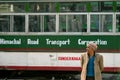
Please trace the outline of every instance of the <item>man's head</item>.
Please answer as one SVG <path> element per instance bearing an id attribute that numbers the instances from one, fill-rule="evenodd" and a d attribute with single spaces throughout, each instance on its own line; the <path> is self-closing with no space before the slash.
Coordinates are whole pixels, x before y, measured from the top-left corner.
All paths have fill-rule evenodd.
<path id="1" fill-rule="evenodd" d="M 88 53 L 92 51 L 94 51 L 94 53 L 97 49 L 97 44 L 95 43 L 89 43 L 88 42 L 87 47 L 86 49 Z"/>

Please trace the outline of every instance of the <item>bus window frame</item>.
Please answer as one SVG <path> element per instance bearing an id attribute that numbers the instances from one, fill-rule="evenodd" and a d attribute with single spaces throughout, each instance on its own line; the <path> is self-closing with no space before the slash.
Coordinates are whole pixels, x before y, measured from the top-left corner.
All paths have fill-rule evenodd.
<path id="1" fill-rule="evenodd" d="M 120 32 L 116 32 L 116 15 L 120 15 L 120 13 L 119 12 L 115 13 L 111 12 L 104 12 L 98 13 L 94 12 L 94 13 L 93 12 L 89 13 L 91 12 L 87 13 L 89 12 L 86 12 L 82 13 L 0 13 L 0 15 L 24 15 L 25 17 L 25 32 L 0 32 L 2 34 L 17 34 L 15 33 L 20 34 L 28 35 L 27 34 L 29 35 L 31 34 L 35 35 L 39 34 L 43 34 L 46 35 L 44 34 L 51 35 L 49 34 L 54 35 L 59 34 L 66 35 L 67 34 L 72 35 L 76 34 L 83 35 L 87 35 L 85 34 L 89 35 L 94 34 L 102 35 L 100 34 L 104 35 L 102 34 L 109 35 L 114 35 L 112 34 L 116 35 L 114 34 L 119 35 L 120 35 Z M 87 32 L 59 32 L 59 24 L 58 26 L 59 22 L 59 15 L 74 15 L 72 14 L 76 15 L 80 15 L 85 14 L 87 15 L 87 25 L 88 23 L 87 28 Z M 56 31 L 54 32 L 38 32 L 40 33 L 36 32 L 38 33 L 34 32 L 28 32 L 28 28 L 29 24 L 28 25 L 29 20 L 27 19 L 29 19 L 29 15 L 55 15 L 56 17 L 56 26 L 55 24 L 56 28 Z M 113 15 L 113 28 L 112 32 L 91 32 L 90 29 L 90 15 L 92 15 L 92 14 L 107 14 L 105 15 L 109 14 Z"/>

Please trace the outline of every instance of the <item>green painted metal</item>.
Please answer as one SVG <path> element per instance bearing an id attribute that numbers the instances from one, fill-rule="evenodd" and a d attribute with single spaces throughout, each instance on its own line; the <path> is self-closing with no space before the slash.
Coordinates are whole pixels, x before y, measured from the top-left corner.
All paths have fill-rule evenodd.
<path id="1" fill-rule="evenodd" d="M 28 12 L 29 12 L 30 9 L 29 4 L 30 3 L 25 3 L 25 11 Z"/>
<path id="2" fill-rule="evenodd" d="M 116 12 L 117 10 L 117 2 L 115 1 L 113 1 L 113 11 Z"/>
<path id="3" fill-rule="evenodd" d="M 60 5 L 57 1 L 56 6 L 56 12 L 60 12 Z"/>
<path id="4" fill-rule="evenodd" d="M 57 48 L 63 49 L 61 48 L 72 49 L 85 49 L 87 43 L 92 42 L 90 41 L 97 43 L 100 50 L 101 49 L 105 49 L 103 50 L 107 49 L 107 50 L 109 49 L 118 50 L 120 49 L 120 45 L 119 41 L 120 39 L 120 35 L 113 35 L 115 36 L 111 35 L 112 36 L 108 35 L 90 35 L 92 36 L 88 35 L 84 36 L 80 35 L 51 35 L 53 36 L 49 35 L 23 35 L 17 36 L 19 35 L 0 35 L 0 48 L 54 48 L 55 50 L 55 48 L 59 49 Z"/>
<path id="5" fill-rule="evenodd" d="M 87 9 L 87 12 L 91 12 L 91 3 L 89 2 L 88 1 L 86 5 Z"/>

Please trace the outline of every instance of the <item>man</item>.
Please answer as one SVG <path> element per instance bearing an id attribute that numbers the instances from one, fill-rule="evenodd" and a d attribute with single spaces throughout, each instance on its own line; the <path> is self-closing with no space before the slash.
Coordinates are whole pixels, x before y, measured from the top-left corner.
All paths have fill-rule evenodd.
<path id="1" fill-rule="evenodd" d="M 86 53 L 81 55 L 81 66 L 82 70 L 81 75 L 81 80 L 102 80 L 101 71 L 102 73 L 103 67 L 103 56 L 99 54 L 96 54 L 97 46 L 95 43 L 89 43 L 87 44 Z"/>

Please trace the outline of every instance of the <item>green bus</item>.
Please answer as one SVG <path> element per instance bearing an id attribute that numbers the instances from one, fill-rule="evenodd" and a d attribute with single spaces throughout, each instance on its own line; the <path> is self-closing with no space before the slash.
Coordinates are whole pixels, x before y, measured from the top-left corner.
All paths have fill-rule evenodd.
<path id="1" fill-rule="evenodd" d="M 120 79 L 118 74 L 110 74 L 110 76 L 106 78 L 106 73 L 119 73 L 120 69 L 120 58 L 119 60 L 120 52 L 120 41 L 119 43 L 120 37 L 120 0 L 0 0 L 0 68 L 3 73 L 5 73 L 1 75 L 2 78 L 7 77 L 7 78 L 16 77 L 20 76 L 25 77 L 25 76 L 30 77 L 29 74 L 37 77 L 40 72 L 44 73 L 38 76 L 44 75 L 49 78 L 55 80 L 56 76 L 58 80 L 61 78 L 60 75 L 55 75 L 58 73 L 63 75 L 64 78 L 69 78 L 74 77 L 72 73 L 79 74 L 81 70 L 80 63 L 80 55 L 86 51 L 86 46 L 89 42 L 93 42 L 97 44 L 98 48 L 97 52 L 103 55 L 105 59 L 105 64 L 103 73 L 104 77 L 104 80 L 108 79 L 112 79 L 113 76 L 116 80 Z M 46 74 L 50 73 L 50 76 L 46 76 Z M 65 76 L 65 74 L 69 74 Z M 8 74 L 9 76 L 5 75 Z"/>

